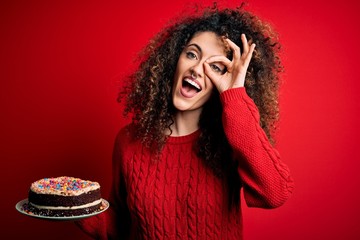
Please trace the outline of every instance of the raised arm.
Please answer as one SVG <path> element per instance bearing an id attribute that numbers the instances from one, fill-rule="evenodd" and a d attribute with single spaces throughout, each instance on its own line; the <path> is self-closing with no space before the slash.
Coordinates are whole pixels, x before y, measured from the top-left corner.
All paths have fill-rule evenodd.
<path id="1" fill-rule="evenodd" d="M 256 106 L 250 97 L 246 93 L 245 88 L 234 88 L 224 92 L 220 95 L 223 106 L 223 123 L 225 132 L 228 140 L 234 152 L 234 157 L 239 163 L 238 172 L 244 188 L 244 195 L 247 205 L 251 207 L 272 208 L 280 206 L 288 199 L 292 192 L 293 188 L 293 181 L 290 175 L 288 167 L 280 160 L 280 156 L 277 150 L 272 147 L 259 123 L 259 113 Z"/>

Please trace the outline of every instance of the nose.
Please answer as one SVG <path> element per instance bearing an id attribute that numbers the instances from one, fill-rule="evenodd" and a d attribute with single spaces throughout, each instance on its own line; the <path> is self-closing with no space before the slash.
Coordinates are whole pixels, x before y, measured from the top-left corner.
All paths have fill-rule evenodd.
<path id="1" fill-rule="evenodd" d="M 198 61 L 196 65 L 192 66 L 190 70 L 193 77 L 198 78 L 202 78 L 204 75 L 204 66 L 202 61 Z"/>

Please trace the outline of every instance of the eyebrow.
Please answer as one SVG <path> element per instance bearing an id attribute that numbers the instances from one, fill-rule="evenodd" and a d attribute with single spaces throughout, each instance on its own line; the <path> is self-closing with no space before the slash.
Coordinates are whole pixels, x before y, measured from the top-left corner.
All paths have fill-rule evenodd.
<path id="1" fill-rule="evenodd" d="M 200 46 L 195 43 L 193 43 L 186 46 L 189 47 L 193 46 L 198 49 L 199 52 L 202 52 L 202 50 Z"/>

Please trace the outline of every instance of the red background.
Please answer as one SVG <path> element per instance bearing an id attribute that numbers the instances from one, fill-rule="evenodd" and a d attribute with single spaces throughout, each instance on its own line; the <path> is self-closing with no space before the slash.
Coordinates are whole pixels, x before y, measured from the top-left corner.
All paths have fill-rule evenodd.
<path id="1" fill-rule="evenodd" d="M 89 239 L 70 222 L 50 222 L 27 217 L 15 211 L 15 204 L 26 197 L 30 183 L 40 178 L 53 176 L 68 175 L 100 181 L 104 195 L 108 195 L 111 178 L 111 152 L 115 134 L 124 123 L 120 107 L 115 101 L 117 89 L 123 75 L 130 71 L 133 57 L 165 23 L 189 2 L 181 0 L 163 1 L 129 1 L 125 3 L 114 1 L 103 3 L 99 1 L 0 1 L 0 47 L 1 111 L 0 115 L 1 205 L 1 239 Z M 360 239 L 359 220 L 360 209 L 358 188 L 359 182 L 360 153 L 357 140 L 360 135 L 359 116 L 360 109 L 359 78 L 360 7 L 357 1 L 345 0 L 333 4 L 329 1 L 248 0 L 248 8 L 273 24 L 279 33 L 283 48 L 283 59 L 285 67 L 284 84 L 281 93 L 282 117 L 278 140 L 278 148 L 282 155 L 283 161 L 289 165 L 296 184 L 292 198 L 282 207 L 274 210 L 250 209 L 244 206 L 244 222 L 246 239 Z M 229 1 L 228 5 L 232 6 L 239 1 Z"/>

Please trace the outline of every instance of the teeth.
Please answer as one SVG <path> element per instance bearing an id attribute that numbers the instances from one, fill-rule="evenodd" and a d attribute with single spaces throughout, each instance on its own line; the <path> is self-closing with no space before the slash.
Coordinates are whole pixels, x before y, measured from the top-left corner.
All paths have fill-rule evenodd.
<path id="1" fill-rule="evenodd" d="M 189 79 L 186 78 L 183 80 L 196 88 L 200 91 L 201 89 L 201 87 L 195 82 Z"/>

